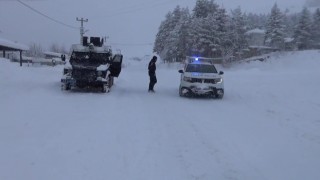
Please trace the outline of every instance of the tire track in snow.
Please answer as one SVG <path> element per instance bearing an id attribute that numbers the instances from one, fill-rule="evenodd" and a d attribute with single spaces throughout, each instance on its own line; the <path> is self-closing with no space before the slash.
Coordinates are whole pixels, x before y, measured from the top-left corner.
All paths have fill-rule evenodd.
<path id="1" fill-rule="evenodd" d="M 229 180 L 246 179 L 265 179 L 261 172 L 247 161 L 246 161 L 245 157 L 238 157 L 235 159 L 241 159 L 241 164 L 244 168 L 239 169 L 239 164 L 235 164 L 233 161 L 235 160 L 234 154 L 230 154 L 230 149 L 236 147 L 231 153 L 237 152 L 236 153 L 241 155 L 235 144 L 228 145 L 217 133 L 209 133 L 210 135 L 206 134 L 202 129 L 198 128 L 197 123 L 201 123 L 201 127 L 206 126 L 204 121 L 201 121 L 196 117 L 199 113 L 192 114 L 192 109 L 185 109 L 186 114 L 179 114 L 179 117 L 173 120 L 166 120 L 167 127 L 173 139 L 172 143 L 176 150 L 176 157 L 179 162 L 188 175 L 190 179 L 225 179 Z M 203 108 L 203 112 L 210 112 L 210 107 L 212 105 L 216 102 L 211 100 L 207 101 L 197 100 L 197 103 L 193 106 L 202 105 L 204 107 L 208 107 L 209 109 Z M 186 103 L 190 102 L 194 99 L 182 99 L 180 102 L 182 107 Z M 223 103 L 219 101 L 220 106 L 214 112 L 219 112 L 219 108 L 227 108 L 223 105 L 220 104 Z M 200 170 L 199 167 L 206 167 Z M 174 108 L 171 113 L 174 113 Z M 213 134 L 215 136 L 209 136 Z"/>
<path id="2" fill-rule="evenodd" d="M 162 108 L 164 108 L 164 113 L 162 118 L 155 118 L 159 121 L 153 123 L 158 126 L 159 130 L 154 130 L 152 137 L 161 136 L 161 132 L 168 132 L 171 137 L 168 142 L 164 137 L 159 139 L 155 138 L 155 142 L 147 145 L 144 155 L 140 159 L 140 164 L 146 163 L 146 159 L 153 156 L 156 151 L 163 146 L 174 147 L 169 153 L 172 153 L 175 159 L 179 162 L 182 169 L 188 175 L 188 179 L 213 179 L 227 179 L 229 180 L 244 179 L 245 175 L 234 167 L 237 167 L 228 159 L 221 146 L 222 144 L 220 138 L 214 137 L 217 143 L 213 144 L 206 141 L 203 135 L 190 117 L 190 114 L 180 114 L 175 116 L 174 106 L 172 110 L 169 104 L 177 104 L 176 101 L 178 101 L 179 106 L 183 107 L 186 103 L 191 104 L 192 99 L 179 98 L 176 93 L 176 98 L 172 99 L 172 92 L 167 89 L 178 89 L 175 87 L 163 87 L 163 84 L 159 85 L 160 92 L 153 95 L 141 93 L 141 90 L 137 89 L 137 84 L 140 89 L 143 85 L 141 81 L 134 83 L 131 77 L 127 77 L 125 86 L 134 88 L 133 92 L 126 88 L 122 89 L 126 92 L 120 93 L 134 98 L 137 102 L 135 102 L 136 106 L 144 106 L 149 114 L 160 114 L 156 110 L 152 108 L 153 101 L 157 101 L 158 104 L 168 104 Z M 136 77 L 145 78 L 141 72 L 135 71 L 131 73 L 136 73 Z M 203 101 L 201 100 L 200 104 L 214 103 L 215 100 Z M 162 163 L 168 163 L 172 161 L 166 160 Z M 166 81 L 165 79 L 160 77 L 160 80 Z M 256 175 L 262 180 L 261 175 Z M 151 107 L 150 107 L 145 105 L 150 103 Z M 203 169 L 199 169 L 199 167 L 207 167 Z M 150 117 L 146 116 L 144 117 L 147 119 Z M 144 99 L 140 99 L 142 95 Z M 180 112 L 188 112 L 183 110 Z M 141 170 L 141 176 L 143 173 Z"/>
<path id="3" fill-rule="evenodd" d="M 200 132 L 187 115 L 182 118 L 186 120 L 174 125 L 175 124 L 166 125 L 170 128 L 170 131 L 173 137 L 175 142 L 181 142 L 174 145 L 177 152 L 176 158 L 180 161 L 181 165 L 189 175 L 190 179 L 198 180 L 203 179 L 227 179 L 229 180 L 244 179 L 242 174 L 234 168 L 232 164 L 228 161 L 226 156 L 223 153 L 217 146 L 213 146 L 204 140 Z M 184 129 L 190 134 L 185 134 L 186 138 L 185 139 L 183 134 L 176 134 L 176 128 L 182 125 L 179 123 L 184 123 Z M 206 169 L 197 169 L 197 166 L 203 167 L 207 166 L 204 164 L 208 164 Z M 213 171 L 218 170 L 218 173 Z M 165 121 L 168 123 L 170 121 Z"/>

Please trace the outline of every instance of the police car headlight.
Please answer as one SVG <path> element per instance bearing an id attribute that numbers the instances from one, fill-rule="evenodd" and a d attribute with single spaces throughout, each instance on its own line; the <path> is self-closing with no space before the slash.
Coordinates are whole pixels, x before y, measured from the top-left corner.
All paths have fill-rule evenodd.
<path id="1" fill-rule="evenodd" d="M 184 77 L 183 80 L 187 82 L 192 82 L 192 78 L 188 77 Z"/>
<path id="2" fill-rule="evenodd" d="M 221 78 L 216 78 L 215 81 L 215 83 L 222 83 L 223 81 L 223 79 Z"/>

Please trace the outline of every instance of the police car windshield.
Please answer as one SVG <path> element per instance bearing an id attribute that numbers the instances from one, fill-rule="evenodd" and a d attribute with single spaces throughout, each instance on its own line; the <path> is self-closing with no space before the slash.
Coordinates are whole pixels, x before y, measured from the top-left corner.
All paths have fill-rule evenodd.
<path id="1" fill-rule="evenodd" d="M 202 64 L 188 64 L 186 70 L 186 72 L 192 72 L 207 73 L 217 73 L 217 71 L 214 65 Z"/>

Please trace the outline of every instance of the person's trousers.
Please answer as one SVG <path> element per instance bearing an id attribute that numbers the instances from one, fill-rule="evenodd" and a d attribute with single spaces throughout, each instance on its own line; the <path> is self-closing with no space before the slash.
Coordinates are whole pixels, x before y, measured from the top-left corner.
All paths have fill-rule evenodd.
<path id="1" fill-rule="evenodd" d="M 155 75 L 148 75 L 150 76 L 149 89 L 150 90 L 154 90 L 154 86 L 157 82 L 157 79 Z"/>

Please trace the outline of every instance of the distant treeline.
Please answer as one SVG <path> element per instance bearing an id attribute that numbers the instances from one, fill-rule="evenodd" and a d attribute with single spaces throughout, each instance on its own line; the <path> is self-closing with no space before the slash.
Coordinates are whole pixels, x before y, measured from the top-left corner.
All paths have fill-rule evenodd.
<path id="1" fill-rule="evenodd" d="M 302 50 L 307 49 L 318 48 L 320 44 L 320 10 L 318 9 L 314 12 L 310 12 L 309 8 L 304 8 L 302 12 L 293 14 L 286 11 L 282 12 L 275 3 L 269 14 L 243 13 L 240 7 L 228 12 L 224 8 L 219 6 L 214 0 L 197 0 L 196 4 L 191 13 L 189 9 L 178 6 L 171 12 L 168 12 L 163 22 L 161 22 L 154 44 L 154 52 L 158 54 L 164 60 L 170 62 L 177 62 L 181 61 L 188 55 L 194 55 L 210 57 L 217 57 L 225 59 L 241 54 L 248 49 L 249 45 L 247 40 L 249 35 L 245 32 L 258 28 L 264 30 L 263 39 L 263 45 L 272 48 L 284 51 L 287 38 L 292 40 L 293 49 Z"/>

